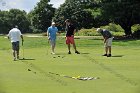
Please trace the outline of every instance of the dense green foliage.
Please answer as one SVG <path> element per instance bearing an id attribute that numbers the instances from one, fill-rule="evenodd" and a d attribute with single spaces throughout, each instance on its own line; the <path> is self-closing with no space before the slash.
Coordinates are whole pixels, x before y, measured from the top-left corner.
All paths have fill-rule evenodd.
<path id="1" fill-rule="evenodd" d="M 41 1 L 36 4 L 38 5 L 34 8 L 35 9 L 31 11 L 28 15 L 30 19 L 31 24 L 31 28 L 33 31 L 34 32 L 43 32 L 47 31 L 47 29 L 51 24 L 52 20 L 52 16 L 53 17 L 55 12 L 55 8 L 52 7 L 52 4 L 48 4 L 50 0 L 39 0 Z"/>
<path id="2" fill-rule="evenodd" d="M 101 9 L 102 11 L 102 15 L 109 20 L 111 21 L 109 22 L 113 22 L 120 25 L 123 28 L 126 35 L 132 35 L 132 32 L 131 27 L 135 24 L 139 24 L 140 22 L 140 1 L 138 0 L 101 0 L 101 5 L 102 5 Z"/>
<path id="3" fill-rule="evenodd" d="M 57 10 L 54 17 L 54 20 L 62 25 L 63 25 L 65 20 L 67 19 L 71 19 L 79 29 L 84 28 L 89 28 L 93 27 L 94 22 L 95 24 L 94 18 L 91 11 L 87 10 L 88 9 L 87 4 L 92 4 L 92 2 L 90 2 L 87 0 L 87 2 L 83 2 L 80 0 L 66 0 L 64 4 L 58 9 Z"/>
<path id="4" fill-rule="evenodd" d="M 1 34 L 5 34 L 9 32 L 9 30 L 15 26 L 16 25 L 18 25 L 19 29 L 24 33 L 28 32 L 29 30 L 30 23 L 27 17 L 27 15 L 25 11 L 22 11 L 18 9 L 12 9 L 8 11 L 0 11 L 0 32 Z"/>
<path id="5" fill-rule="evenodd" d="M 12 9 L 8 11 L 0 11 L 0 33 L 3 34 L 7 33 L 14 25 L 18 25 L 21 30 L 23 33 L 27 33 L 31 32 L 36 33 L 46 32 L 47 28 L 50 26 L 52 21 L 55 21 L 59 30 L 64 31 L 65 23 L 64 21 L 67 19 L 71 19 L 73 22 L 77 27 L 77 29 L 88 29 L 100 27 L 104 26 L 108 29 L 114 32 L 123 31 L 127 37 L 132 35 L 134 31 L 138 31 L 139 30 L 140 18 L 140 1 L 138 0 L 132 0 L 134 1 L 128 0 L 65 0 L 65 2 L 57 9 L 56 9 L 51 5 L 53 4 L 49 4 L 50 0 L 40 0 L 34 8 L 34 9 L 27 14 L 25 11 L 23 11 L 16 9 Z M 137 25 L 137 27 L 133 28 L 133 25 Z M 134 36 L 140 32 L 136 32 L 134 33 L 135 35 Z M 112 25 L 111 27 L 110 29 L 110 25 Z"/>

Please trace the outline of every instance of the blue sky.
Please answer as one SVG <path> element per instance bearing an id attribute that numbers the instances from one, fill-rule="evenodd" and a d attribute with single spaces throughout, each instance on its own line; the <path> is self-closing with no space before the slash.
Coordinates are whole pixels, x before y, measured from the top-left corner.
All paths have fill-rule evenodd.
<path id="1" fill-rule="evenodd" d="M 0 9 L 3 10 L 7 10 L 13 8 L 15 8 L 27 11 L 28 12 L 33 9 L 37 2 L 41 1 L 39 0 L 0 0 Z M 59 4 L 63 4 L 65 0 L 50 0 L 51 2 L 49 3 L 53 4 L 54 7 L 57 8 L 61 5 Z"/>

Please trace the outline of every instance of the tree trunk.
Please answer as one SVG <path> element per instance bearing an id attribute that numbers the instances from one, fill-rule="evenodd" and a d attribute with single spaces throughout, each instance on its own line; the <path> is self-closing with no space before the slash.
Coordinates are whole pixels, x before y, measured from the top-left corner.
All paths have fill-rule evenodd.
<path id="1" fill-rule="evenodd" d="M 121 24 L 121 26 L 124 30 L 125 35 L 127 36 L 131 36 L 132 35 L 131 26 L 125 25 L 122 26 Z"/>

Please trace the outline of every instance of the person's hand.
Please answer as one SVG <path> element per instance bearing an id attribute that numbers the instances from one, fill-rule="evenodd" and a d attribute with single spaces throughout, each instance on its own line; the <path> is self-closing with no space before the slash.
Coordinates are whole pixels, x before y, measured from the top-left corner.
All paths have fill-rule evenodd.
<path id="1" fill-rule="evenodd" d="M 106 42 L 105 38 L 103 42 L 106 43 Z"/>
<path id="2" fill-rule="evenodd" d="M 48 40 L 50 40 L 50 37 L 48 37 Z"/>

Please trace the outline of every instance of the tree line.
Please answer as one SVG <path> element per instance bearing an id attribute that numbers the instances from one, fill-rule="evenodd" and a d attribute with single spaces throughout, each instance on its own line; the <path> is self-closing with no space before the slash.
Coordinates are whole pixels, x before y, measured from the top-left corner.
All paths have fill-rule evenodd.
<path id="1" fill-rule="evenodd" d="M 57 25 L 60 30 L 64 30 L 64 25 L 65 27 L 64 20 L 67 19 L 71 19 L 73 22 L 77 27 L 77 29 L 85 28 L 89 29 L 93 27 L 98 27 L 112 23 L 119 24 L 124 30 L 125 35 L 130 35 L 132 34 L 131 27 L 135 24 L 140 24 L 140 1 L 138 0 L 65 0 L 65 1 L 58 9 L 54 8 L 52 4 L 49 4 L 50 0 L 40 0 L 34 8 L 33 10 L 28 13 L 22 10 L 16 9 L 11 9 L 8 11 L 4 11 L 0 10 L 0 32 L 1 34 L 5 34 L 9 32 L 9 31 L 13 26 L 18 25 L 19 29 L 24 33 L 35 33 L 46 32 L 47 28 L 50 26 L 52 21 L 56 21 Z"/>

